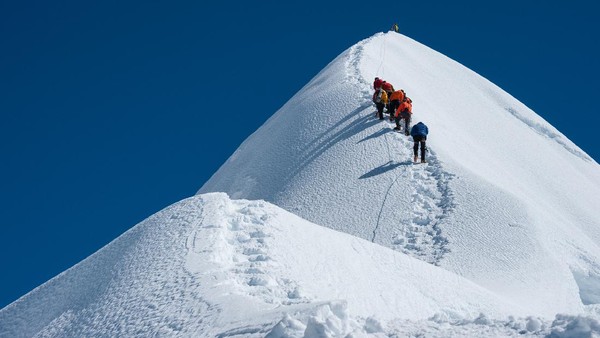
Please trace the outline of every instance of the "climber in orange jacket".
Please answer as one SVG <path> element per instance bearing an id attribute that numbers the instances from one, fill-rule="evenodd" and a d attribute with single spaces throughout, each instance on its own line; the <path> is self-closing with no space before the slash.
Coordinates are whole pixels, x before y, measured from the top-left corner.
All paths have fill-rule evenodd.
<path id="1" fill-rule="evenodd" d="M 406 96 L 405 92 L 401 89 L 400 90 L 394 91 L 388 98 L 390 103 L 389 104 L 389 109 L 390 115 L 389 117 L 390 121 L 394 121 L 394 116 L 396 111 Z"/>
<path id="2" fill-rule="evenodd" d="M 400 130 L 400 120 L 404 118 L 405 124 L 405 129 L 404 127 L 405 135 L 409 136 L 410 130 L 410 125 L 412 113 L 412 100 L 406 96 L 396 111 L 395 118 L 396 126 L 393 130 Z"/>

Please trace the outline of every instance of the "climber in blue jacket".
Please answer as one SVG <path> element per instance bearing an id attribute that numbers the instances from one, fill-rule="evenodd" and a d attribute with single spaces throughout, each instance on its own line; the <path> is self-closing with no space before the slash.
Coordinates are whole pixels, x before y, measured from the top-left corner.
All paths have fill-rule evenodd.
<path id="1" fill-rule="evenodd" d="M 410 134 L 413 138 L 414 144 L 413 148 L 414 154 L 414 162 L 416 163 L 418 158 L 418 154 L 419 146 L 420 144 L 421 152 L 421 163 L 426 163 L 425 155 L 426 153 L 426 143 L 428 132 L 428 127 L 424 123 L 420 122 L 416 124 L 411 128 Z"/>

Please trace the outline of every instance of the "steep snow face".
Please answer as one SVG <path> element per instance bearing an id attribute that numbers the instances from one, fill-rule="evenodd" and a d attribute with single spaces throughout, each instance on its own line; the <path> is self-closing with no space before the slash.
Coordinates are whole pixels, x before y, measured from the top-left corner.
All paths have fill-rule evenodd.
<path id="1" fill-rule="evenodd" d="M 264 199 L 313 222 L 375 242 L 457 273 L 546 317 L 558 312 L 580 312 L 585 304 L 596 304 L 600 288 L 600 172 L 597 163 L 534 112 L 490 82 L 456 62 L 400 34 L 388 33 L 373 36 L 348 49 L 332 62 L 243 143 L 240 147 L 201 189 L 199 193 L 222 191 L 235 198 Z M 428 165 L 412 165 L 412 140 L 392 131 L 392 123 L 376 120 L 371 102 L 371 80 L 379 75 L 404 91 L 413 99 L 413 123 L 424 121 L 430 128 Z"/>
<path id="2" fill-rule="evenodd" d="M 478 320 L 506 319 L 510 315 L 527 315 L 526 310 L 504 300 L 474 283 L 442 269 L 362 239 L 315 225 L 264 201 L 232 201 L 224 194 L 206 194 L 187 199 L 171 206 L 142 222 L 90 257 L 46 283 L 0 311 L 0 337 L 6 337 L 191 336 L 198 337 L 268 335 L 278 336 L 330 332 L 332 337 L 351 332 L 375 333 L 383 330 L 382 325 L 393 319 L 403 319 L 396 330 L 407 329 L 407 321 L 424 321 L 435 315 L 436 320 L 427 324 L 463 320 L 468 323 Z"/>

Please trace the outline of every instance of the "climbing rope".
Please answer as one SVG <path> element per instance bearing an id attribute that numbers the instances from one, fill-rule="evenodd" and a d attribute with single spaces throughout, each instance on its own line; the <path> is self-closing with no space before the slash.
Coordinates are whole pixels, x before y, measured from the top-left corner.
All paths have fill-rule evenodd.
<path id="1" fill-rule="evenodd" d="M 384 77 L 385 73 L 384 60 L 385 60 L 386 52 L 386 41 L 387 33 L 384 33 L 384 36 L 383 43 L 380 50 L 380 62 L 375 76 L 379 76 Z"/>

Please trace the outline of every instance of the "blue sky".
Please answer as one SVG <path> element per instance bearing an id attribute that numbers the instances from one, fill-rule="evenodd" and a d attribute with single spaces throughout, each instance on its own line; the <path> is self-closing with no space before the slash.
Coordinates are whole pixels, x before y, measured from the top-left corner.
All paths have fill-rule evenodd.
<path id="1" fill-rule="evenodd" d="M 152 1 L 148 2 L 26 1 L 0 2 L 0 113 L 0 155 L 2 160 L 0 246 L 1 267 L 0 308 L 78 262 L 161 208 L 194 194 L 243 141 L 330 61 L 350 46 L 399 22 L 401 32 L 460 62 L 500 86 L 543 117 L 599 162 L 600 149 L 596 134 L 598 118 L 598 94 L 600 29 L 595 21 L 598 8 L 592 1 L 559 2 L 545 1 L 505 1 L 494 4 L 478 1 L 426 1 L 381 3 L 345 1 L 333 2 L 240 2 Z"/>

